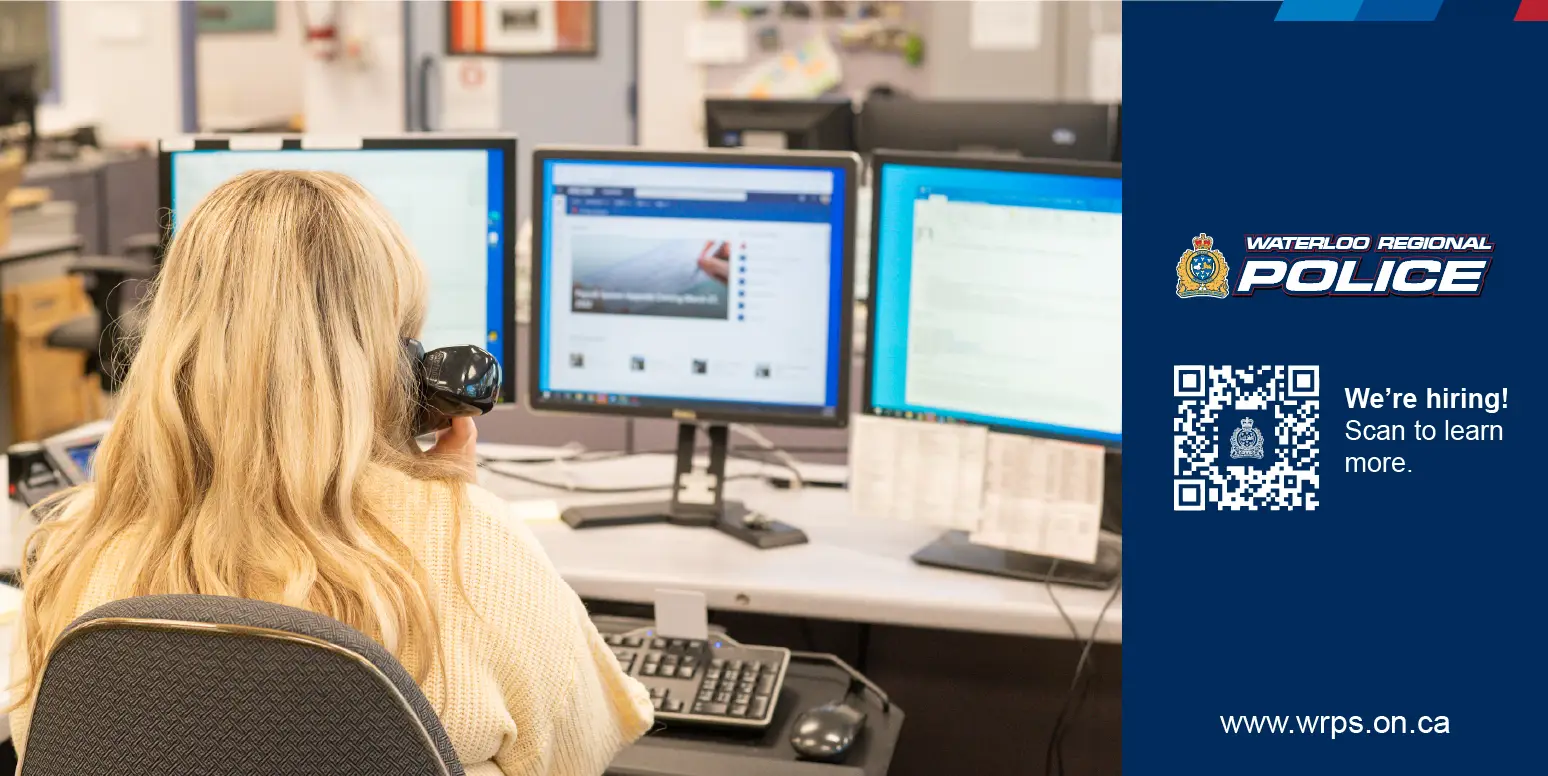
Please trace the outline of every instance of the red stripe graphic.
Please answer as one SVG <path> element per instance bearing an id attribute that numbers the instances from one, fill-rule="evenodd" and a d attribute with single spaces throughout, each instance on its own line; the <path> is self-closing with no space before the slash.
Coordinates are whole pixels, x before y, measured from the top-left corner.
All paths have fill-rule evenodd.
<path id="1" fill-rule="evenodd" d="M 1515 17 L 1515 21 L 1548 22 L 1548 0 L 1523 0 Z"/>

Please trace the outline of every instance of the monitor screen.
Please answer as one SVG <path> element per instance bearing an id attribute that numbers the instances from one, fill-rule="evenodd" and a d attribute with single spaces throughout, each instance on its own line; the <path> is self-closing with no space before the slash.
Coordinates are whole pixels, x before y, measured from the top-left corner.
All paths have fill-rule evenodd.
<path id="1" fill-rule="evenodd" d="M 170 208 L 173 226 L 217 186 L 239 173 L 256 169 L 327 170 L 349 175 L 374 195 L 394 217 L 426 269 L 430 297 L 421 340 L 427 350 L 449 345 L 474 344 L 490 350 L 501 362 L 505 378 L 501 400 L 515 401 L 514 326 L 514 139 L 443 138 L 368 140 L 359 148 L 303 148 L 300 140 L 272 137 L 272 148 L 262 148 L 265 138 L 242 138 L 240 150 L 223 140 L 200 140 L 193 150 L 163 150 L 163 206 Z"/>
<path id="2" fill-rule="evenodd" d="M 823 425 L 844 423 L 849 320 L 846 264 L 852 252 L 854 156 L 811 156 L 782 165 L 734 152 L 668 156 L 610 151 L 607 158 L 576 158 L 539 150 L 541 213 L 534 217 L 538 245 L 534 342 L 534 405 L 554 408 L 717 419 L 758 418 Z"/>
<path id="3" fill-rule="evenodd" d="M 990 428 L 1121 446 L 1121 331 L 1122 185 L 1119 165 L 1048 162 L 914 163 L 883 157 L 875 184 L 876 243 L 873 250 L 868 411 L 877 415 L 986 425 Z"/>
<path id="4" fill-rule="evenodd" d="M 85 476 L 90 477 L 92 473 L 92 458 L 97 449 L 99 441 L 95 440 L 88 443 L 67 448 L 66 452 L 74 464 Z"/>

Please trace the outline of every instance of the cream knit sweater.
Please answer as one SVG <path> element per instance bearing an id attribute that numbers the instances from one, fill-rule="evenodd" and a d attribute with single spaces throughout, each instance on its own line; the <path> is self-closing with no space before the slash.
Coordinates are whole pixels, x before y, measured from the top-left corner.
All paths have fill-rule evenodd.
<path id="1" fill-rule="evenodd" d="M 624 673 L 590 621 L 580 600 L 561 578 L 523 522 L 513 517 L 505 501 L 474 485 L 467 488 L 471 514 L 462 519 L 462 576 L 469 599 L 458 593 L 453 576 L 451 492 L 447 486 L 416 481 L 396 472 L 376 469 L 364 483 L 385 503 L 395 505 L 391 515 L 395 530 L 427 570 L 442 629 L 440 642 L 449 677 L 434 671 L 423 687 L 470 776 L 598 776 L 622 748 L 643 735 L 653 723 L 652 705 L 644 687 Z M 74 606 L 76 615 L 126 595 L 113 587 L 119 572 L 130 559 L 119 541 L 110 546 L 82 600 Z M 30 705 L 11 712 L 14 743 L 22 754 L 31 712 Z M 12 664 L 14 673 L 23 670 L 25 654 L 17 648 Z"/>

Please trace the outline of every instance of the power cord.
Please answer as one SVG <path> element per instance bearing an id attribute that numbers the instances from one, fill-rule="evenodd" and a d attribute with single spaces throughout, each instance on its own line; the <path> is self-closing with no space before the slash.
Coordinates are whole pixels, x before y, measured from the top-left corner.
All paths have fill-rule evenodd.
<path id="1" fill-rule="evenodd" d="M 792 489 L 798 490 L 804 487 L 804 481 L 801 476 L 798 460 L 766 438 L 755 426 L 744 424 L 734 423 L 729 426 L 731 432 L 749 439 L 764 450 L 772 454 L 792 475 Z"/>
<path id="2" fill-rule="evenodd" d="M 1122 577 L 1120 573 L 1111 593 L 1100 610 L 1084 643 L 1070 687 L 1067 691 L 1054 725 L 1045 754 L 1045 773 L 1049 776 L 1062 776 L 1066 771 L 1063 761 L 1062 750 L 1063 739 L 1089 692 L 1090 678 L 1086 668 L 1095 665 L 1091 655 L 1099 631 L 1108 611 L 1122 590 Z M 1080 639 L 1079 631 L 1053 592 L 1050 580 L 1057 566 L 1056 562 L 1050 568 L 1045 581 L 1055 605 L 1076 639 Z"/>

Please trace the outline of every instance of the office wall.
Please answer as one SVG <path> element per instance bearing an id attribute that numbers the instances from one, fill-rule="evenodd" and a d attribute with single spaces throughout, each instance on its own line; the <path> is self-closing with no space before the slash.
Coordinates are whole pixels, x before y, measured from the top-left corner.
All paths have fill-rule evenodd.
<path id="1" fill-rule="evenodd" d="M 276 4 L 276 29 L 270 32 L 248 32 L 199 35 L 197 76 L 199 120 L 201 129 L 238 127 L 286 120 L 303 112 L 304 31 L 296 0 L 280 0 Z"/>
<path id="2" fill-rule="evenodd" d="M 58 3 L 59 64 L 60 102 L 43 110 L 39 123 L 45 130 L 87 122 L 96 122 L 107 142 L 147 140 L 182 132 L 183 122 L 182 50 L 180 32 L 181 6 L 175 2 L 139 0 L 72 0 Z"/>
<path id="3" fill-rule="evenodd" d="M 301 74 L 304 115 L 307 132 L 325 134 L 397 133 L 405 130 L 406 100 L 404 2 L 375 0 L 367 2 L 319 3 L 336 7 L 340 35 L 346 39 L 358 38 L 364 46 L 364 59 L 358 62 L 342 60 L 330 62 L 308 56 L 303 59 Z"/>
<path id="4" fill-rule="evenodd" d="M 639 112 L 638 141 L 641 146 L 671 149 L 689 149 L 703 147 L 702 104 L 705 87 L 704 69 L 689 62 L 685 55 L 685 30 L 700 13 L 700 4 L 695 2 L 664 2 L 660 0 L 648 0 L 639 4 L 638 15 L 639 42 L 638 53 Z"/>
<path id="5" fill-rule="evenodd" d="M 1033 51 L 1006 52 L 974 50 L 969 39 L 972 4 L 955 0 L 908 2 L 906 13 L 925 35 L 926 61 L 917 69 L 907 69 L 900 61 L 891 65 L 891 79 L 925 97 L 1004 99 L 1084 99 L 1090 97 L 1090 43 L 1095 34 L 1121 33 L 1121 6 L 1119 0 L 1091 2 L 1042 2 L 1043 43 Z M 640 99 L 640 143 L 668 147 L 700 147 L 704 144 L 701 101 L 707 92 L 735 81 L 735 73 L 720 66 L 709 71 L 687 61 L 686 31 L 689 23 L 701 13 L 701 3 L 648 0 L 641 3 Z M 844 88 L 863 90 L 868 83 L 888 76 L 887 68 L 875 61 L 859 62 L 853 78 L 846 73 Z"/>

